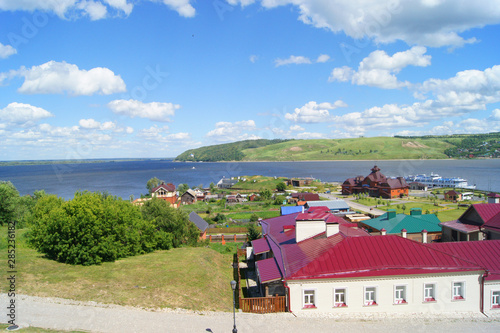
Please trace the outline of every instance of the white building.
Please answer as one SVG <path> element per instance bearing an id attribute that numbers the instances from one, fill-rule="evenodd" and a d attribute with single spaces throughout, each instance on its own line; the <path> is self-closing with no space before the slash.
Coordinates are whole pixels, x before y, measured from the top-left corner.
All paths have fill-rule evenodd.
<path id="1" fill-rule="evenodd" d="M 500 316 L 500 241 L 480 242 L 475 243 L 490 243 L 487 256 L 479 260 L 453 252 L 453 242 L 447 250 L 438 248 L 433 244 L 424 244 L 395 235 L 370 236 L 354 224 L 348 223 L 329 213 L 314 212 L 293 214 L 261 221 L 266 242 L 259 242 L 266 254 L 256 265 L 261 283 L 267 294 L 287 295 L 287 310 L 294 312 L 376 313 L 405 312 L 412 313 L 481 312 Z M 478 244 L 476 250 L 484 246 Z"/>

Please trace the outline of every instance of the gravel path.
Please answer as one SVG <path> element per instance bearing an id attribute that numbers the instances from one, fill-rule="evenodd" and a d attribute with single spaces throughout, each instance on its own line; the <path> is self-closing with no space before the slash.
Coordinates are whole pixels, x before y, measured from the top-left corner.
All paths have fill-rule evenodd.
<path id="1" fill-rule="evenodd" d="M 31 326 L 56 329 L 114 333 L 143 332 L 151 333 L 162 332 L 231 332 L 233 323 L 233 313 L 213 312 L 198 312 L 183 310 L 162 309 L 154 311 L 122 306 L 100 304 L 93 302 L 80 302 L 54 298 L 46 298 L 18 295 L 16 301 L 16 323 L 22 327 Z M 237 329 L 239 333 L 254 332 L 285 332 L 289 333 L 300 332 L 388 332 L 396 331 L 411 332 L 471 332 L 500 332 L 500 318 L 487 318 L 479 314 L 463 315 L 450 314 L 446 318 L 408 315 L 404 317 L 391 318 L 382 316 L 370 317 L 363 315 L 352 317 L 297 317 L 289 313 L 261 315 L 236 312 Z M 0 294 L 0 307 L 5 310 L 8 303 L 7 294 Z M 0 321 L 7 323 L 6 309 Z"/>

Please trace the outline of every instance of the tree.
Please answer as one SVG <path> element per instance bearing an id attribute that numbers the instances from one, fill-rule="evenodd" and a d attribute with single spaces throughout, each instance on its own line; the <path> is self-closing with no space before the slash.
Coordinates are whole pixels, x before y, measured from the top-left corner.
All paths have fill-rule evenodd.
<path id="1" fill-rule="evenodd" d="M 149 193 L 152 193 L 152 189 L 158 186 L 164 182 L 155 177 L 154 177 L 147 181 L 146 188 L 147 188 Z"/>
<path id="2" fill-rule="evenodd" d="M 259 218 L 257 214 L 255 213 L 253 213 L 250 218 L 250 222 L 257 222 Z"/>
<path id="3" fill-rule="evenodd" d="M 210 192 L 211 192 L 213 193 L 217 187 L 216 186 L 212 181 L 209 186 L 210 188 Z"/>
<path id="4" fill-rule="evenodd" d="M 11 182 L 7 181 L 8 182 L 2 181 L 0 184 L 0 225 L 7 224 L 11 222 L 15 222 L 14 220 L 16 216 L 16 207 L 18 203 L 19 199 L 19 193 L 15 187 Z"/>
<path id="5" fill-rule="evenodd" d="M 28 244 L 51 259 L 70 264 L 91 265 L 153 251 L 157 246 L 153 226 L 142 219 L 139 208 L 117 197 L 97 192 L 75 192 L 74 199 L 66 201 L 53 195 L 46 195 L 38 199 L 31 217 L 31 229 L 28 235 Z"/>
<path id="6" fill-rule="evenodd" d="M 251 223 L 247 228 L 247 235 L 246 233 L 249 242 L 261 238 L 261 234 L 258 230 L 255 224 Z"/>
<path id="7" fill-rule="evenodd" d="M 177 186 L 177 190 L 178 190 L 180 195 L 181 195 L 186 192 L 189 188 L 190 187 L 186 184 L 180 184 Z"/>
<path id="8" fill-rule="evenodd" d="M 286 184 L 283 182 L 281 182 L 277 184 L 276 187 L 277 190 L 282 192 L 286 190 Z"/>
<path id="9" fill-rule="evenodd" d="M 187 214 L 183 211 L 173 208 L 165 201 L 161 199 L 155 198 L 146 202 L 141 209 L 143 218 L 153 224 L 157 231 L 165 237 L 169 234 L 171 235 L 173 247 L 178 247 L 182 245 L 194 246 L 197 242 L 199 237 L 199 232 L 197 228 L 189 219 Z"/>
<path id="10" fill-rule="evenodd" d="M 261 190 L 259 194 L 260 196 L 263 200 L 267 200 L 271 198 L 272 194 L 270 190 L 268 189 L 263 189 L 265 190 Z"/>

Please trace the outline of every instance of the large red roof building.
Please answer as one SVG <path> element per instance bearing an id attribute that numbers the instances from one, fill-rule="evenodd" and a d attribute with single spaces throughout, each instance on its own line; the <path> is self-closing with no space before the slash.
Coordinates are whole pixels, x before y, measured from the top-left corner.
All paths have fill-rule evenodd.
<path id="1" fill-rule="evenodd" d="M 407 196 L 409 192 L 409 186 L 403 177 L 392 178 L 388 178 L 380 172 L 380 168 L 375 166 L 371 169 L 371 173 L 367 177 L 360 176 L 349 178 L 342 183 L 342 195 L 348 195 L 362 193 L 367 193 L 373 197 L 391 198 Z"/>
<path id="2" fill-rule="evenodd" d="M 488 252 L 488 256 L 468 256 L 450 246 L 442 248 L 393 235 L 370 236 L 366 231 L 330 213 L 319 210 L 282 216 L 262 221 L 263 238 L 253 242 L 256 259 L 256 268 L 260 284 L 266 295 L 286 295 L 288 312 L 380 312 L 384 313 L 399 312 L 415 313 L 456 312 L 480 312 L 500 315 L 500 278 L 497 271 L 500 260 L 500 241 L 495 241 L 488 247 L 477 244 L 477 248 L 468 251 Z"/>

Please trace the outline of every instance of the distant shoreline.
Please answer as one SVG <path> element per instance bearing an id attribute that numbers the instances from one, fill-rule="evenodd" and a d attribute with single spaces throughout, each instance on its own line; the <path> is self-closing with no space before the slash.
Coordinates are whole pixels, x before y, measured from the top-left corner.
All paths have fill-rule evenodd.
<path id="1" fill-rule="evenodd" d="M 30 160 L 8 161 L 0 161 L 0 166 L 9 166 L 32 165 L 41 165 L 64 164 L 78 164 L 101 163 L 117 162 L 138 161 L 159 161 L 163 160 L 170 161 L 174 158 L 118 158 L 116 159 L 93 159 L 71 160 Z"/>

